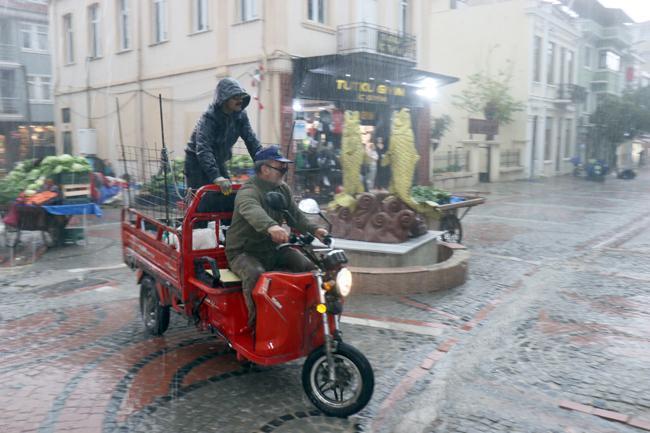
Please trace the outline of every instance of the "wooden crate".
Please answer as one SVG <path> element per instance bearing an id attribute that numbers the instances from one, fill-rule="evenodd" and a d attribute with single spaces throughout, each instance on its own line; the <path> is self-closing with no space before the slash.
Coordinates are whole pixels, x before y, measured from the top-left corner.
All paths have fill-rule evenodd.
<path id="1" fill-rule="evenodd" d="M 88 182 L 84 184 L 79 184 L 61 185 L 61 191 L 63 199 L 64 204 L 69 204 L 89 202 L 91 197 L 91 186 Z"/>

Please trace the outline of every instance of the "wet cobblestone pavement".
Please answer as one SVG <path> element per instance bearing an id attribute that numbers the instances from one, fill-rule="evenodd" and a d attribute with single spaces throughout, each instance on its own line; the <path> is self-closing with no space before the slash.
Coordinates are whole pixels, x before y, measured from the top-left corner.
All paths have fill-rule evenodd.
<path id="1" fill-rule="evenodd" d="M 367 355 L 376 373 L 375 396 L 364 411 L 347 419 L 327 418 L 314 409 L 302 391 L 299 361 L 271 368 L 241 366 L 222 341 L 187 324 L 176 315 L 164 337 L 152 338 L 144 334 L 139 314 L 134 274 L 122 266 L 116 211 L 89 227 L 89 243 L 48 251 L 32 265 L 0 268 L 0 406 L 0 432 L 389 432 L 541 432 L 650 432 L 650 173 L 642 171 L 635 181 L 609 179 L 603 184 L 566 177 L 541 181 L 479 185 L 489 201 L 468 214 L 463 223 L 465 242 L 472 254 L 469 281 L 459 288 L 428 294 L 383 296 L 375 295 L 353 296 L 346 305 L 348 317 L 372 318 L 373 327 L 343 323 L 344 338 Z"/>

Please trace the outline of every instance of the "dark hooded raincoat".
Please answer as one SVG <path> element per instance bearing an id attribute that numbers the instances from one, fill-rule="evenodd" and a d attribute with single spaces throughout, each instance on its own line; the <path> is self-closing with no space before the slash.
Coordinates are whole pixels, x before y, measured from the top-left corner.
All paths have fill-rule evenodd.
<path id="1" fill-rule="evenodd" d="M 225 164 L 232 158 L 232 148 L 240 136 L 244 140 L 252 159 L 261 146 L 250 125 L 248 117 L 244 109 L 250 102 L 250 97 L 237 81 L 232 78 L 224 78 L 218 84 L 213 102 L 203 114 L 194 129 L 186 148 L 185 173 L 188 187 L 198 188 L 204 185 L 213 183 L 215 179 L 221 176 L 229 178 L 229 173 Z M 243 95 L 242 111 L 225 114 L 222 109 L 223 104 L 230 98 L 237 95 Z"/>

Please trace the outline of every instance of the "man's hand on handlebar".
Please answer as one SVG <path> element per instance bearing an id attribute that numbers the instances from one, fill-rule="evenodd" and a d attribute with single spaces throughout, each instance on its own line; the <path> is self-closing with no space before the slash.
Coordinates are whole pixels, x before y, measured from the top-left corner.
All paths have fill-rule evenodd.
<path id="1" fill-rule="evenodd" d="M 326 229 L 322 228 L 317 228 L 314 233 L 314 234 L 318 240 L 326 244 L 325 239 L 329 234 L 329 233 Z"/>
<path id="2" fill-rule="evenodd" d="M 267 229 L 267 231 L 273 241 L 278 244 L 289 243 L 289 234 L 281 226 L 277 225 L 273 225 Z"/>

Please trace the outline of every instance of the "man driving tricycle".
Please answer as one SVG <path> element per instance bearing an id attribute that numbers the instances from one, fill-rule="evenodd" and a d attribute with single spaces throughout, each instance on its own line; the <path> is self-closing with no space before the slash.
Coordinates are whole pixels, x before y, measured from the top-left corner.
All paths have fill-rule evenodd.
<path id="1" fill-rule="evenodd" d="M 238 358 L 262 365 L 275 365 L 307 356 L 302 373 L 303 388 L 312 402 L 326 414 L 343 417 L 353 414 L 365 407 L 374 392 L 374 377 L 372 368 L 363 354 L 343 341 L 339 325 L 345 296 L 350 292 L 352 281 L 345 253 L 333 247 L 327 230 L 310 222 L 301 211 L 318 214 L 320 209 L 314 200 L 306 200 L 295 206 L 289 187 L 282 181 L 289 161 L 283 158 L 276 145 L 256 153 L 256 175 L 243 186 L 234 186 L 234 209 L 199 207 L 204 198 L 211 203 L 218 203 L 214 196 L 222 197 L 219 186 L 210 184 L 199 189 L 186 211 L 181 230 L 176 230 L 133 209 L 126 210 L 123 220 L 124 261 L 138 270 L 141 311 L 146 329 L 154 335 L 161 335 L 168 327 L 170 309 L 193 319 L 199 328 L 216 332 L 236 351 Z M 215 221 L 215 245 L 194 249 L 194 228 L 205 226 L 206 221 Z M 218 243 L 222 220 L 232 220 L 224 246 Z M 282 227 L 285 222 L 302 233 L 289 235 Z M 178 247 L 164 241 L 171 236 L 178 236 Z M 147 236 L 140 232 L 148 228 L 156 232 Z M 314 235 L 324 243 L 314 246 Z"/>
<path id="2" fill-rule="evenodd" d="M 255 158 L 255 176 L 238 191 L 235 201 L 232 223 L 227 233 L 226 252 L 230 268 L 242 279 L 242 288 L 249 314 L 248 323 L 249 328 L 254 330 L 255 316 L 255 308 L 252 296 L 252 291 L 260 276 L 266 271 L 284 269 L 294 272 L 308 272 L 316 269 L 315 264 L 296 248 L 283 248 L 276 252 L 277 245 L 289 242 L 289 234 L 282 226 L 283 221 L 303 233 L 312 233 L 322 242 L 328 234 L 327 229 L 311 224 L 294 203 L 289 187 L 282 181 L 288 169 L 288 164 L 293 162 L 283 157 L 276 146 L 271 146 L 256 153 Z M 266 199 L 266 194 L 273 191 L 279 194 L 282 200 L 287 203 L 286 209 L 274 210 Z"/>

